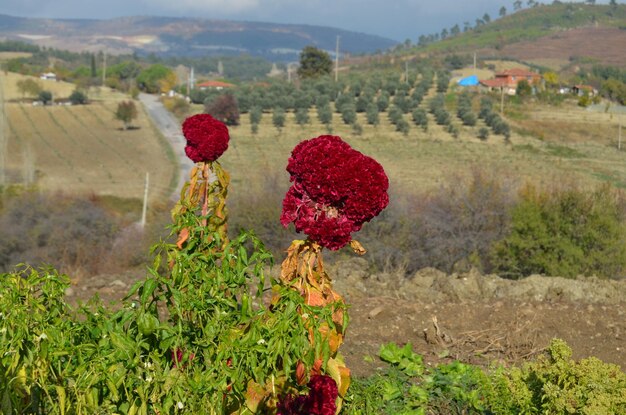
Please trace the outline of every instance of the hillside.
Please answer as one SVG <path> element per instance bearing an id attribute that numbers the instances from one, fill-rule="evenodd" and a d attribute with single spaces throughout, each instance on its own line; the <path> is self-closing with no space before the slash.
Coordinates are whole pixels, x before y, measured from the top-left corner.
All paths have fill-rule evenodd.
<path id="1" fill-rule="evenodd" d="M 626 43 L 626 5 L 592 5 L 580 3 L 539 4 L 535 7 L 523 9 L 486 23 L 483 21 L 467 31 L 411 50 L 423 53 L 470 53 L 477 52 L 480 57 L 506 58 L 524 60 L 543 64 L 547 59 L 558 60 L 563 65 L 572 60 L 591 59 L 598 63 L 622 66 L 626 65 L 626 56 L 623 52 L 623 47 Z"/>
<path id="2" fill-rule="evenodd" d="M 303 46 L 312 45 L 334 53 L 337 35 L 341 37 L 341 48 L 343 52 L 354 54 L 365 53 L 388 49 L 397 42 L 377 36 L 318 26 L 276 24 L 270 23 L 141 16 L 119 18 L 107 20 L 23 18 L 4 15 L 0 15 L 0 38 L 28 41 L 38 45 L 74 51 L 97 51 L 105 49 L 112 54 L 132 53 L 145 54 L 153 53 L 160 56 L 199 56 L 248 54 L 254 56 L 260 56 L 273 61 L 285 61 L 296 60 Z"/>

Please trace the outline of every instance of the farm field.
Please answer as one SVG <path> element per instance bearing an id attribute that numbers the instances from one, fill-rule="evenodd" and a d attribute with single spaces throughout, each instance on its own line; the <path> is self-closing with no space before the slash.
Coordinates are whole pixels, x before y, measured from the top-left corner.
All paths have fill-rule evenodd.
<path id="1" fill-rule="evenodd" d="M 146 173 L 150 174 L 150 198 L 167 198 L 171 192 L 177 170 L 177 163 L 173 158 L 169 147 L 154 128 L 139 104 L 138 118 L 132 123 L 136 128 L 125 131 L 121 130 L 121 123 L 113 118 L 118 102 L 127 98 L 121 94 L 106 91 L 101 93 L 90 93 L 91 104 L 82 106 L 53 105 L 49 106 L 33 106 L 29 103 L 5 102 L 8 126 L 5 134 L 7 138 L 6 176 L 9 183 L 34 183 L 42 189 L 79 194 L 109 195 L 124 198 L 142 198 Z M 14 85 L 20 75 L 10 74 L 2 79 L 5 101 L 17 98 L 18 93 Z M 52 82 L 50 88 L 55 96 L 66 97 L 74 89 L 74 85 L 61 82 Z"/>
<path id="2" fill-rule="evenodd" d="M 383 165 L 391 180 L 392 191 L 403 192 L 429 191 L 480 166 L 502 177 L 521 183 L 528 181 L 547 186 L 564 181 L 586 188 L 608 180 L 618 187 L 626 187 L 626 149 L 617 150 L 617 136 L 620 115 L 586 110 L 571 103 L 565 103 L 560 107 L 544 107 L 539 105 L 507 107 L 505 117 L 513 129 L 510 143 L 506 143 L 503 136 L 491 134 L 485 141 L 476 138 L 478 130 L 483 124 L 480 120 L 476 127 L 463 127 L 458 119 L 453 122 L 460 127 L 460 137 L 456 139 L 435 123 L 430 113 L 428 131 L 424 132 L 419 126 L 412 125 L 408 135 L 397 132 L 384 113 L 380 113 L 380 126 L 368 126 L 364 114 L 358 114 L 358 122 L 363 128 L 362 134 L 355 134 L 351 126 L 341 123 L 340 114 L 333 114 L 332 134 L 339 135 L 360 151 L 376 158 Z M 272 125 L 271 113 L 264 113 L 257 134 L 252 134 L 248 114 L 242 114 L 240 126 L 230 128 L 232 138 L 230 150 L 225 153 L 222 159 L 227 169 L 232 172 L 233 187 L 252 185 L 270 173 L 284 178 L 285 187 L 288 175 L 284 171 L 291 150 L 299 141 L 327 133 L 326 126 L 319 123 L 314 110 L 310 112 L 311 124 L 297 126 L 293 113 L 288 113 L 285 126 L 280 132 Z M 192 111 L 201 112 L 201 107 L 197 106 Z M 410 115 L 404 116 L 410 123 Z"/>

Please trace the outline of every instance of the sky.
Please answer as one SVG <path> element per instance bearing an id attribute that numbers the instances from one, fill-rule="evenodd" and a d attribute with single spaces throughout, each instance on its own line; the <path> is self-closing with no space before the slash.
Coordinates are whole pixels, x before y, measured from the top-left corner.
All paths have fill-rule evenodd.
<path id="1" fill-rule="evenodd" d="M 235 20 L 320 25 L 382 36 L 399 41 L 407 39 L 414 41 L 422 34 L 438 33 L 457 24 L 462 28 L 465 21 L 473 23 L 487 12 L 493 20 L 503 5 L 510 13 L 513 9 L 513 0 L 305 0 L 29 0 L 0 0 L 0 14 L 28 17 L 109 19 L 117 17 L 141 15 Z M 596 3 L 609 3 L 601 0 Z M 522 2 L 526 8 L 526 0 Z"/>

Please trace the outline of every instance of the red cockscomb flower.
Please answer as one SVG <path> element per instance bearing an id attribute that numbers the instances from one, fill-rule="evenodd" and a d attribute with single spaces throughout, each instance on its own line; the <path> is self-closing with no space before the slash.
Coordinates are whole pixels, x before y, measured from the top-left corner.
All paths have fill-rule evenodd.
<path id="1" fill-rule="evenodd" d="M 185 152 L 190 159 L 195 162 L 209 162 L 214 161 L 222 155 L 228 147 L 229 137 L 228 127 L 220 121 L 215 119 L 210 114 L 197 114 L 186 119 L 183 123 L 182 128 L 183 134 L 187 141 Z"/>
<path id="2" fill-rule="evenodd" d="M 297 232 L 304 232 L 314 241 L 332 250 L 337 250 L 351 241 L 351 233 L 360 230 L 363 223 L 368 221 L 380 213 L 388 204 L 388 179 L 381 165 L 373 159 L 353 149 L 339 137 L 327 135 L 304 141 L 294 148 L 287 167 L 293 183 L 284 200 L 281 222 L 285 227 L 293 221 Z"/>
<path id="3" fill-rule="evenodd" d="M 310 394 L 306 395 L 294 396 L 290 395 L 285 397 L 279 401 L 277 409 L 277 415 L 334 415 L 337 409 L 336 402 L 338 395 L 338 390 L 336 382 L 332 377 L 324 375 L 313 375 L 308 385 Z"/>

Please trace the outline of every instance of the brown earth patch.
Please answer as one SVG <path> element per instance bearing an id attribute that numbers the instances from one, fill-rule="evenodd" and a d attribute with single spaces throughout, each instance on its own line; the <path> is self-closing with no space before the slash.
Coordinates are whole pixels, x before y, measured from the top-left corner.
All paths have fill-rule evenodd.
<path id="1" fill-rule="evenodd" d="M 564 60 L 570 60 L 570 58 L 593 58 L 606 65 L 626 66 L 626 56 L 624 49 L 626 42 L 626 31 L 615 28 L 606 28 L 586 27 L 566 30 L 531 41 L 524 41 L 504 46 L 498 54 L 526 61 L 546 58 Z"/>
<path id="2" fill-rule="evenodd" d="M 351 319 L 342 352 L 355 376 L 368 375 L 382 365 L 376 357 L 381 344 L 395 342 L 402 345 L 411 342 L 416 352 L 422 354 L 427 364 L 456 360 L 486 366 L 492 363 L 517 364 L 534 357 L 549 345 L 551 338 L 563 338 L 572 348 L 576 359 L 594 356 L 606 362 L 618 364 L 626 371 L 626 280 L 617 281 L 592 278 L 567 279 L 556 277 L 532 276 L 519 281 L 506 280 L 493 275 L 481 275 L 476 272 L 448 275 L 434 269 L 423 269 L 407 279 L 399 273 L 384 273 L 373 275 L 367 271 L 367 262 L 359 257 L 331 265 L 329 272 L 335 279 L 336 288 L 345 298 L 350 307 L 349 315 Z M 142 271 L 120 275 L 104 275 L 78 280 L 68 293 L 71 301 L 86 300 L 96 293 L 106 301 L 121 299 L 135 280 L 142 278 Z"/>

